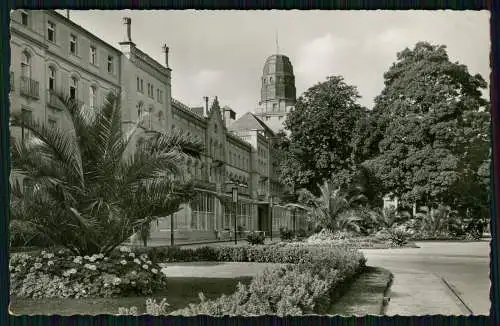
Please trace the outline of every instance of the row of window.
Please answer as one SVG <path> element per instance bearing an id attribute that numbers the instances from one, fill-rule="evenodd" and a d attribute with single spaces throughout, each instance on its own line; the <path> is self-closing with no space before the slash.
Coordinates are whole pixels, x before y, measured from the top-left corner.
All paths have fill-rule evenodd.
<path id="1" fill-rule="evenodd" d="M 24 78 L 31 79 L 31 72 L 32 68 L 31 61 L 31 56 L 27 51 L 23 51 L 21 58 L 21 77 Z M 56 91 L 57 82 L 56 73 L 56 68 L 53 66 L 48 66 L 48 89 L 51 91 Z M 72 99 L 79 99 L 78 93 L 79 85 L 79 81 L 77 77 L 73 76 L 70 78 L 69 89 L 69 94 Z M 97 106 L 97 87 L 92 84 L 89 88 L 89 104 L 92 108 Z"/>
<path id="2" fill-rule="evenodd" d="M 70 33 L 69 51 L 73 56 L 78 56 L 79 52 L 79 42 L 78 37 L 75 33 Z M 54 22 L 49 20 L 47 23 L 47 39 L 49 42 L 56 43 L 57 35 L 57 27 Z M 96 45 L 90 45 L 89 54 L 89 62 L 94 65 L 98 66 L 98 53 Z M 114 56 L 108 54 L 107 59 L 107 72 L 111 74 L 115 74 L 115 63 Z M 29 25 L 29 14 L 25 11 L 21 11 L 21 23 L 28 27 Z"/>
<path id="3" fill-rule="evenodd" d="M 150 83 L 147 83 L 147 96 L 152 99 L 155 99 L 154 85 Z M 142 78 L 137 77 L 137 92 L 144 94 L 144 83 Z M 159 103 L 163 103 L 163 91 L 158 88 L 156 88 L 156 101 Z"/>

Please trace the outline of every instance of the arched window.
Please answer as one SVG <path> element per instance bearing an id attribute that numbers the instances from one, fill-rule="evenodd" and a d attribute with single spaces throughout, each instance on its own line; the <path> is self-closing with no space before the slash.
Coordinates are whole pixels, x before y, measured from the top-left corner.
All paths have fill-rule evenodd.
<path id="1" fill-rule="evenodd" d="M 89 100 L 90 106 L 93 110 L 94 109 L 97 107 L 97 90 L 96 86 L 91 85 L 89 89 Z"/>
<path id="2" fill-rule="evenodd" d="M 71 77 L 70 86 L 70 98 L 73 99 L 77 99 L 78 93 L 77 94 L 78 88 L 78 79 L 75 77 Z"/>
<path id="3" fill-rule="evenodd" d="M 49 73 L 48 86 L 50 91 L 55 91 L 56 83 L 56 70 L 53 66 L 49 66 Z"/>
<path id="4" fill-rule="evenodd" d="M 27 51 L 23 51 L 22 53 L 21 60 L 21 76 L 25 78 L 31 78 L 31 56 Z"/>

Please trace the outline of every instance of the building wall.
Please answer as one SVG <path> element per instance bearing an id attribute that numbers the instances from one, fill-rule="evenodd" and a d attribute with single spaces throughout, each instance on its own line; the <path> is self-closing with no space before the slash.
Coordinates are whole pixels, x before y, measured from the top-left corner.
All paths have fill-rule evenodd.
<path id="1" fill-rule="evenodd" d="M 244 131 L 228 134 L 220 107 L 214 104 L 206 117 L 171 98 L 171 71 L 168 65 L 167 56 L 164 64 L 158 63 L 131 42 L 121 42 L 118 50 L 53 10 L 24 11 L 16 10 L 11 13 L 11 70 L 12 74 L 11 111 L 16 112 L 24 109 L 31 113 L 33 118 L 70 130 L 71 126 L 60 109 L 53 103 L 48 91 L 51 68 L 55 70 L 55 90 L 69 93 L 69 86 L 73 77 L 77 79 L 77 99 L 87 106 L 91 105 L 90 90 L 91 86 L 96 90 L 95 105 L 100 108 L 109 92 L 120 94 L 122 114 L 125 129 L 144 117 L 143 128 L 158 130 L 179 129 L 190 135 L 198 137 L 206 147 L 199 160 L 189 159 L 182 166 L 185 177 L 197 181 L 203 190 L 191 203 L 184 204 L 174 216 L 174 228 L 178 239 L 184 237 L 193 240 L 212 239 L 234 230 L 234 208 L 229 204 L 230 190 L 225 184 L 230 181 L 238 183 L 240 195 L 236 211 L 236 226 L 246 230 L 257 230 L 259 226 L 258 210 L 269 197 L 269 191 L 279 190 L 280 185 L 276 182 L 267 135 L 254 131 Z M 21 62 L 23 51 L 30 55 L 30 77 L 34 86 L 28 89 L 32 96 L 21 95 Z M 163 217 L 153 227 L 153 236 L 169 237 L 163 232 L 170 229 L 170 217 Z M 288 225 L 286 211 L 276 207 L 277 226 Z M 55 38 L 49 42 L 48 22 L 54 23 Z M 76 36 L 75 54 L 71 52 L 70 38 Z M 113 57 L 111 68 L 108 72 L 108 56 Z M 153 85 L 152 94 L 148 94 L 148 84 Z M 12 134 L 19 136 L 20 131 L 12 129 Z M 95 62 L 92 54 L 95 47 Z"/>

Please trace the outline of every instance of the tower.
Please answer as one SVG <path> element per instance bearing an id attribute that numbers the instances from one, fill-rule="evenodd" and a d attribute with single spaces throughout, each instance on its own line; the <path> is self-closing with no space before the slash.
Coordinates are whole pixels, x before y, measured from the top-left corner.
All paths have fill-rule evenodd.
<path id="1" fill-rule="evenodd" d="M 261 98 L 256 115 L 262 119 L 271 129 L 276 132 L 283 128 L 283 124 L 287 115 L 296 102 L 296 96 L 295 79 L 293 71 L 293 67 L 288 57 L 281 54 L 277 54 L 269 56 L 264 65 L 262 77 Z"/>

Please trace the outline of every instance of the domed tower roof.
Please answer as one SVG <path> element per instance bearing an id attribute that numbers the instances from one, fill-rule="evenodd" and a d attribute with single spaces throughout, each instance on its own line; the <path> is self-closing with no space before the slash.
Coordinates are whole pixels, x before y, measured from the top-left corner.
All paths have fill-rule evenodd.
<path id="1" fill-rule="evenodd" d="M 293 67 L 288 57 L 284 55 L 280 54 L 276 54 L 268 57 L 266 60 L 263 71 L 263 75 L 280 73 L 285 74 L 289 74 L 293 76 Z"/>
<path id="2" fill-rule="evenodd" d="M 271 101 L 281 99 L 295 101 L 296 97 L 295 79 L 293 71 L 293 67 L 288 57 L 281 54 L 276 54 L 268 57 L 264 65 L 262 79 L 261 98 L 261 102 Z"/>

